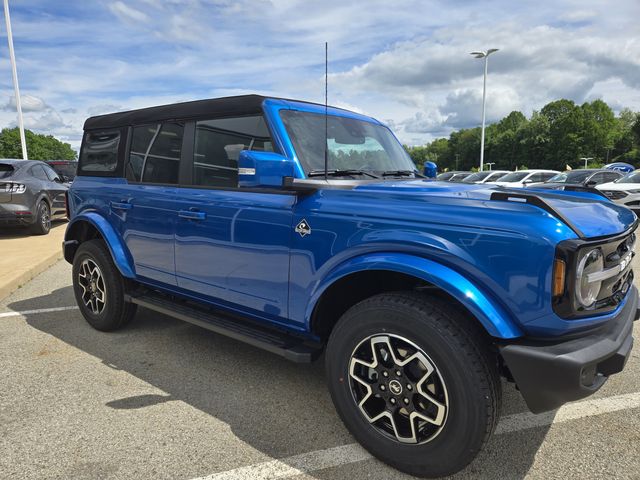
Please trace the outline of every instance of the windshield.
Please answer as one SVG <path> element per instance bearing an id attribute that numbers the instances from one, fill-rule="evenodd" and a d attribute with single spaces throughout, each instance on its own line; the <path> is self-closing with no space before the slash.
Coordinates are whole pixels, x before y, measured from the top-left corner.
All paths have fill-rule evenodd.
<path id="1" fill-rule="evenodd" d="M 507 174 L 499 179 L 500 182 L 518 182 L 524 179 L 531 172 L 515 172 Z"/>
<path id="2" fill-rule="evenodd" d="M 324 170 L 325 144 L 328 152 L 328 170 L 360 170 L 368 172 L 407 171 L 416 172 L 415 164 L 387 127 L 362 120 L 331 115 L 327 116 L 327 139 L 325 143 L 325 115 L 291 110 L 282 110 L 281 116 L 295 149 L 297 155 L 306 173 Z"/>
<path id="3" fill-rule="evenodd" d="M 615 180 L 615 183 L 640 183 L 640 171 L 636 171 L 629 173 L 623 177 L 619 178 L 620 179 Z"/>
<path id="4" fill-rule="evenodd" d="M 585 181 L 588 177 L 594 173 L 593 171 L 573 171 L 569 172 L 564 172 L 556 175 L 550 178 L 546 183 L 581 183 Z"/>
<path id="5" fill-rule="evenodd" d="M 463 180 L 463 182 L 468 183 L 472 183 L 484 180 L 486 178 L 494 172 L 488 171 L 484 171 L 482 172 L 477 172 L 470 175 Z"/>

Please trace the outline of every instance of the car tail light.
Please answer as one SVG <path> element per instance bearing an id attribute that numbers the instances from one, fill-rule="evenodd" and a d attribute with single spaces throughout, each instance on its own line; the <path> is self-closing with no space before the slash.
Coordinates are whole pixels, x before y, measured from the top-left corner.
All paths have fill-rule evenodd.
<path id="1" fill-rule="evenodd" d="M 24 184 L 12 183 L 6 183 L 5 186 L 5 191 L 6 193 L 19 194 L 23 193 L 26 191 L 26 187 Z"/>

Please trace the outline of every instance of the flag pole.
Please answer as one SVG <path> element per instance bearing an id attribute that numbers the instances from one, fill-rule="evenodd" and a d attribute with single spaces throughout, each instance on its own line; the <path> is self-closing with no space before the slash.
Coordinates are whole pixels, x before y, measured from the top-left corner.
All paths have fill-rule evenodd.
<path id="1" fill-rule="evenodd" d="M 13 42 L 12 33 L 8 0 L 4 0 L 4 10 L 7 32 L 10 59 L 12 70 L 14 88 L 18 118 L 18 123 L 20 135 L 22 151 L 22 156 L 24 160 L 28 160 L 22 111 L 17 72 Z"/>

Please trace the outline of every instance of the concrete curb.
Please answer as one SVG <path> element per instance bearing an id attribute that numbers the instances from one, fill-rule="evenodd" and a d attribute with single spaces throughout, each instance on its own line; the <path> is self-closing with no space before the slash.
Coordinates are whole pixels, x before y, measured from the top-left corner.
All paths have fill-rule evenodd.
<path id="1" fill-rule="evenodd" d="M 60 247 L 60 252 L 52 254 L 41 260 L 27 271 L 17 275 L 6 282 L 0 283 L 0 300 L 3 300 L 20 287 L 56 263 L 64 257 Z"/>
<path id="2" fill-rule="evenodd" d="M 0 300 L 4 299 L 23 285 L 50 267 L 63 258 L 61 243 L 66 229 L 66 223 L 54 225 L 47 236 L 30 236 L 26 234 L 7 232 L 7 236 L 0 236 L 0 279 Z"/>

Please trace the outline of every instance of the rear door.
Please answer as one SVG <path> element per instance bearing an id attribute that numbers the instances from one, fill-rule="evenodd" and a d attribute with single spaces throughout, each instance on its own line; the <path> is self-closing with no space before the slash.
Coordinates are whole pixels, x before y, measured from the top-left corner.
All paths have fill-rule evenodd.
<path id="1" fill-rule="evenodd" d="M 177 212 L 177 193 L 184 128 L 184 124 L 179 122 L 166 122 L 133 127 L 125 168 L 127 182 L 118 186 L 114 191 L 110 205 L 112 215 L 133 258 L 137 276 L 167 285 L 176 285 L 175 271 L 174 241 Z"/>
<path id="2" fill-rule="evenodd" d="M 238 188 L 237 162 L 240 151 L 247 149 L 273 151 L 272 143 L 263 117 L 261 115 L 198 121 L 190 124 L 194 137 L 192 152 L 193 168 L 186 172 L 191 181 L 177 190 L 179 206 L 176 229 L 176 273 L 179 286 L 200 296 L 213 303 L 278 322 L 285 321 L 287 313 L 289 278 L 289 251 L 292 232 L 292 208 L 296 199 L 295 195 L 275 190 L 250 190 Z"/>

